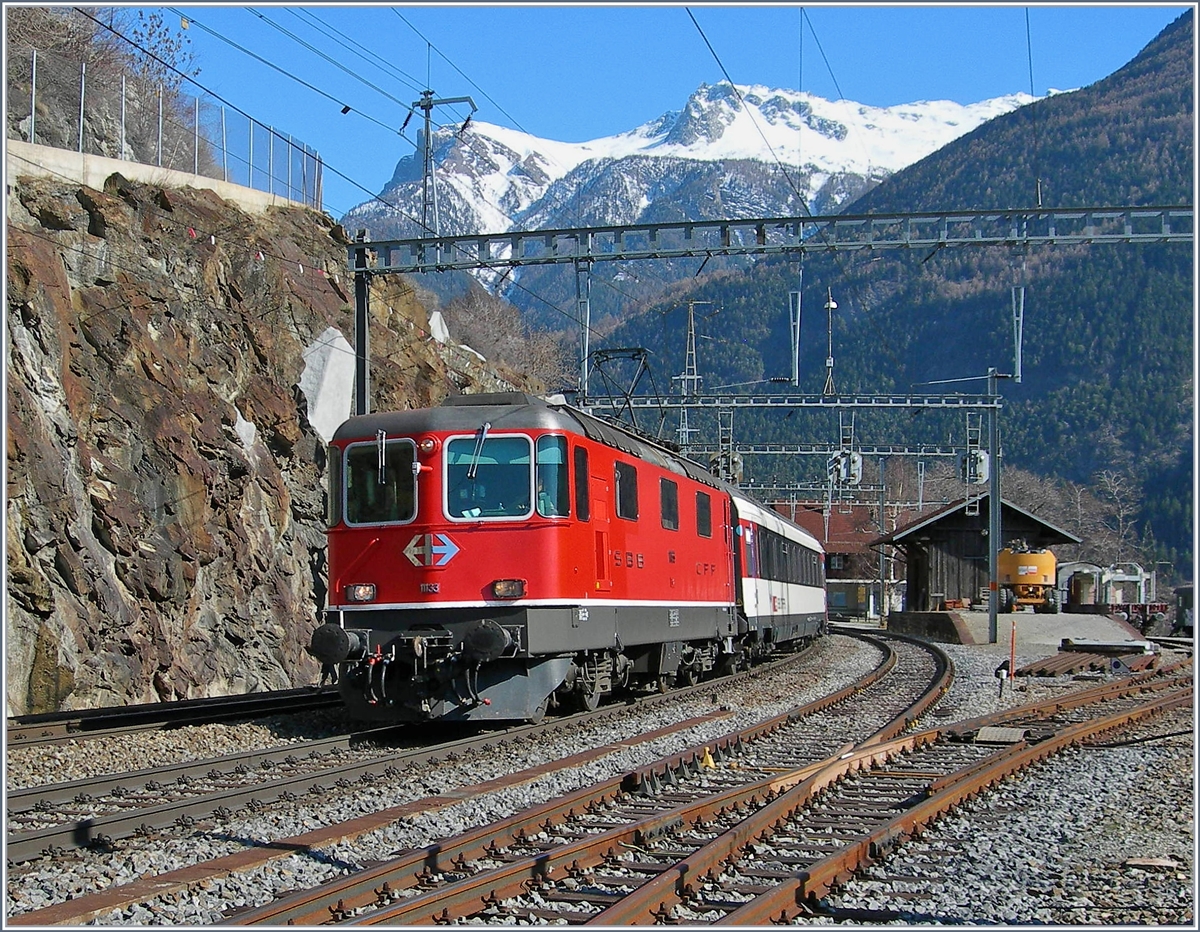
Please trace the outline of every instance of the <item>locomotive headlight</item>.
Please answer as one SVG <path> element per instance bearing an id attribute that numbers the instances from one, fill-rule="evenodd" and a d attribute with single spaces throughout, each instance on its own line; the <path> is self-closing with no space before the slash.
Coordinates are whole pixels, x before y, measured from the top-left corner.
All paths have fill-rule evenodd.
<path id="1" fill-rule="evenodd" d="M 420 452 L 427 455 L 433 453 L 437 446 L 436 439 L 427 437 L 421 440 L 418 444 L 418 448 Z"/>
<path id="2" fill-rule="evenodd" d="M 346 587 L 346 600 L 352 602 L 369 602 L 374 600 L 376 596 L 376 585 L 371 583 L 362 583 L 358 584 L 353 584 Z"/>
<path id="3" fill-rule="evenodd" d="M 494 597 L 500 599 L 512 599 L 524 597 L 526 590 L 526 580 L 522 579 L 506 579 L 504 580 L 497 580 L 492 583 L 492 589 Z"/>

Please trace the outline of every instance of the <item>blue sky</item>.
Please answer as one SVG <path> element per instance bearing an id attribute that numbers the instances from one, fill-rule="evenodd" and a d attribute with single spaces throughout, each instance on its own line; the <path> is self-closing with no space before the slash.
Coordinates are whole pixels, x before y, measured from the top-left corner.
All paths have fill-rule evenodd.
<path id="1" fill-rule="evenodd" d="M 1032 89 L 1037 94 L 1089 85 L 1124 65 L 1187 7 L 1182 4 L 929 6 L 804 4 L 786 4 L 458 5 L 426 6 L 369 4 L 147 7 L 164 11 L 173 28 L 185 14 L 200 84 L 252 116 L 315 147 L 326 163 L 325 208 L 336 217 L 383 188 L 399 159 L 412 153 L 417 117 L 400 137 L 407 108 L 427 85 L 440 98 L 471 96 L 478 108 L 474 119 L 513 127 L 541 137 L 576 142 L 617 134 L 681 107 L 698 85 L 723 80 L 793 89 L 880 106 L 941 98 L 966 103 Z M 465 118 L 467 107 L 437 109 L 434 115 L 452 123 Z M 279 67 L 275 69 L 232 47 L 230 41 Z M 345 65 L 359 80 L 320 57 L 319 52 Z"/>

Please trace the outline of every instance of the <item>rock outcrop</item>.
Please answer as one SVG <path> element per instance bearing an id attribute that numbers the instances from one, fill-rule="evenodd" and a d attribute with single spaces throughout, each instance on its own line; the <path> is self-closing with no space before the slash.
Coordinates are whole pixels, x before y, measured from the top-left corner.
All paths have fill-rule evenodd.
<path id="1" fill-rule="evenodd" d="M 21 177 L 8 191 L 7 296 L 7 533 L 6 652 L 8 714 L 240 693 L 314 683 L 317 666 L 303 649 L 324 601 L 324 464 L 329 425 L 351 411 L 348 385 L 304 373 L 315 358 L 347 353 L 353 337 L 353 288 L 347 274 L 346 235 L 328 216 L 296 207 L 251 215 L 209 191 L 138 184 L 114 174 L 100 191 L 66 182 Z M 509 385 L 475 354 L 431 338 L 427 309 L 403 278 L 378 276 L 372 279 L 372 408 L 423 406 L 456 391 L 495 390 Z"/>

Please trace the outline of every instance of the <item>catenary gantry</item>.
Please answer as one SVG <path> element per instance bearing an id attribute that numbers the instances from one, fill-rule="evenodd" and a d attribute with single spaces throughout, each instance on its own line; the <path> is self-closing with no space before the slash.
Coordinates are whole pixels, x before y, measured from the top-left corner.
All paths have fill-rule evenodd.
<path id="1" fill-rule="evenodd" d="M 928 249 L 988 245 L 1014 247 L 1049 245 L 1190 242 L 1193 236 L 1193 209 L 1188 206 L 1161 207 L 1108 207 L 881 214 L 842 214 L 830 216 L 670 222 L 400 239 L 350 245 L 352 268 L 356 250 L 370 247 L 377 259 L 369 271 L 412 273 L 456 270 L 503 269 L 545 264 L 720 256 L 761 255 L 903 248 Z"/>

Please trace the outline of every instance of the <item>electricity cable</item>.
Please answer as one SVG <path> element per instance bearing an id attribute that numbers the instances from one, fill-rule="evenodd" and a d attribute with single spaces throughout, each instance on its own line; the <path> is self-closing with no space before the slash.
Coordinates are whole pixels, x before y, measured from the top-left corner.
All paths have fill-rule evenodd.
<path id="1" fill-rule="evenodd" d="M 191 18 L 189 22 L 195 23 L 197 26 L 215 37 L 220 39 L 228 44 L 272 68 L 281 73 L 294 78 L 290 73 L 280 67 L 258 55 L 246 49 L 229 39 L 218 33 L 201 23 Z M 332 62 L 333 60 L 321 52 L 276 24 L 268 18 L 255 11 L 251 10 L 259 18 L 273 26 L 299 43 L 324 59 Z M 355 186 L 369 194 L 374 199 L 397 211 L 402 216 L 416 224 L 420 228 L 425 229 L 426 232 L 432 232 L 414 217 L 410 217 L 406 214 L 397 206 L 388 202 L 362 186 L 355 183 Z M 565 315 L 570 319 L 575 320 L 570 314 L 557 306 L 535 294 L 531 291 L 518 283 L 514 281 L 514 286 L 520 288 L 528 294 L 550 307 Z M 367 86 L 378 91 L 395 102 L 406 108 L 411 115 L 413 109 L 396 98 L 379 88 L 369 82 L 363 81 Z M 340 101 L 323 91 L 306 82 L 299 79 L 295 79 L 304 86 L 319 93 L 323 96 L 336 102 L 341 103 Z M 380 121 L 361 113 L 359 114 L 390 130 L 391 128 Z M 333 172 L 346 181 L 353 181 L 335 169 L 331 168 Z M 177 10 L 172 9 L 172 12 L 182 16 L 182 14 Z M 344 67 L 333 61 L 333 63 L 344 70 Z M 407 140 L 412 144 L 416 147 L 415 143 L 410 140 Z M 459 69 L 451 63 L 455 70 Z M 403 138 L 403 131 L 399 133 Z M 497 108 L 504 112 L 503 108 Z M 486 98 L 491 100 L 490 95 Z M 430 47 L 433 48 L 432 43 L 430 43 Z M 444 128 L 439 125 L 439 129 Z M 471 82 L 475 87 L 474 82 Z M 506 117 L 509 114 L 505 113 Z M 575 323 L 581 323 L 577 321 Z M 469 77 L 467 80 L 470 81 Z M 441 55 L 439 50 L 439 55 Z"/>
<path id="2" fill-rule="evenodd" d="M 288 137 L 256 120 L 253 116 L 163 59 L 111 26 L 97 19 L 84 9 L 75 7 L 76 12 L 109 31 L 142 53 L 228 107 L 232 110 L 266 129 L 281 141 L 286 142 Z M 419 220 L 405 215 L 398 206 L 389 202 L 322 159 L 322 165 L 342 179 L 365 193 L 371 198 L 396 211 L 409 220 L 420 226 Z M 335 98 L 321 92 L 323 96 L 341 103 Z M 390 131 L 394 131 L 392 127 L 381 124 Z M 278 66 L 271 65 L 278 70 Z M 253 53 L 246 52 L 254 57 Z"/>
<path id="3" fill-rule="evenodd" d="M 684 7 L 689 17 L 732 88 L 739 101 L 745 109 L 752 122 L 801 204 L 807 216 L 812 216 L 803 197 L 767 139 L 764 133 L 745 102 L 740 92 L 690 8 Z M 886 354 L 898 365 L 901 361 L 894 351 L 888 346 L 888 342 L 879 330 L 877 322 L 871 322 L 880 338 L 882 351 Z M 850 274 L 839 253 L 833 252 L 833 258 L 843 277 L 851 287 L 852 291 L 856 291 L 851 281 Z M 823 229 L 818 229 L 818 236 L 827 241 L 827 235 Z M 861 307 L 861 298 L 852 293 L 851 300 L 857 299 Z M 837 91 L 841 96 L 841 90 L 839 86 Z M 822 48 L 818 39 L 818 49 Z M 810 30 L 812 27 L 811 20 L 809 20 Z M 834 78 L 835 88 L 837 85 L 836 78 Z"/>
<path id="4" fill-rule="evenodd" d="M 381 56 L 315 15 L 306 7 L 302 7 L 298 10 L 287 8 L 287 12 L 296 17 L 306 19 L 312 27 L 323 33 L 348 51 L 370 64 L 400 81 L 418 92 L 424 88 L 419 79 L 396 67 Z"/>
<path id="5" fill-rule="evenodd" d="M 411 106 L 377 85 L 367 80 L 338 61 L 254 8 L 247 8 L 247 11 L 322 59 L 379 94 L 408 111 L 412 110 Z"/>
<path id="6" fill-rule="evenodd" d="M 186 17 L 191 24 L 195 25 L 205 32 L 311 91 L 341 107 L 350 106 L 344 99 L 340 99 L 294 74 L 192 18 Z M 391 132 L 399 132 L 386 122 L 361 111 L 354 110 L 359 116 Z M 155 59 L 178 73 L 183 74 L 169 64 L 143 48 L 145 54 L 152 55 Z M 121 38 L 134 43 L 115 29 L 105 26 Z M 183 19 L 183 14 L 175 8 L 167 8 Z M 99 22 L 79 8 L 74 8 L 94 21 Z"/>
<path id="7" fill-rule="evenodd" d="M 1042 180 L 1040 176 L 1039 133 L 1039 126 L 1036 110 L 1031 110 L 1030 117 L 1033 124 L 1033 167 L 1035 179 L 1035 196 L 1037 209 L 1042 209 Z M 1030 96 L 1036 99 L 1034 79 L 1031 31 L 1029 8 L 1025 7 L 1025 16 L 1027 51 L 1030 86 Z"/>
<path id="8" fill-rule="evenodd" d="M 76 12 L 108 30 L 120 38 L 213 97 L 249 119 L 254 118 L 150 51 L 112 27 L 91 16 L 86 10 L 75 8 Z M 322 162 L 323 166 L 341 178 L 369 195 L 371 199 L 376 200 L 395 211 L 402 217 L 412 222 L 420 228 L 425 228 L 418 219 L 408 215 L 396 205 L 375 194 L 359 183 L 327 163 Z M 549 308 L 561 314 L 577 325 L 582 326 L 582 322 L 574 315 L 514 281 L 514 286 L 520 289 Z M 249 51 L 245 50 L 199 23 L 195 23 L 201 28 L 257 59 L 286 74 L 282 69 Z M 337 100 L 324 92 L 318 92 L 327 98 Z M 281 139 L 285 138 L 277 132 L 271 129 Z M 176 10 L 171 10 L 178 15 L 182 15 Z M 306 82 L 299 82 L 310 88 Z"/>

